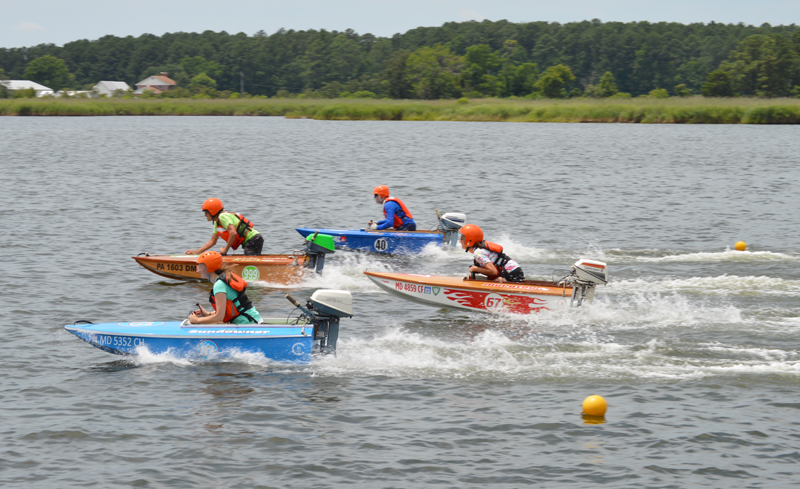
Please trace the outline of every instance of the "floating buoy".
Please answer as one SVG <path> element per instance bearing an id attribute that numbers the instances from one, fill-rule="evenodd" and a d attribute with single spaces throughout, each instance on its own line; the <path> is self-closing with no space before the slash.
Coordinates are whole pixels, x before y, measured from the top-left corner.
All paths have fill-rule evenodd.
<path id="1" fill-rule="evenodd" d="M 735 249 L 738 251 L 745 251 L 747 246 L 745 242 L 741 241 L 739 241 L 735 243 Z"/>
<path id="2" fill-rule="evenodd" d="M 588 397 L 584 400 L 582 405 L 583 409 L 582 413 L 591 416 L 604 416 L 607 408 L 607 404 L 604 398 L 597 395 L 593 395 Z"/>

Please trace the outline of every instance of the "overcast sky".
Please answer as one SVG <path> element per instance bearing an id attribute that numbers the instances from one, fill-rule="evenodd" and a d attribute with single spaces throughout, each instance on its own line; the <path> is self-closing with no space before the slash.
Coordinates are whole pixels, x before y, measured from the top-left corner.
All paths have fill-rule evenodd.
<path id="1" fill-rule="evenodd" d="M 168 32 L 201 32 L 207 30 L 252 34 L 262 29 L 270 34 L 281 28 L 300 30 L 314 29 L 341 30 L 351 28 L 360 33 L 388 36 L 420 26 L 438 26 L 451 21 L 506 19 L 513 22 L 546 21 L 563 23 L 598 18 L 604 21 L 646 21 L 743 23 L 757 25 L 767 22 L 774 25 L 800 23 L 800 0 L 670 0 L 657 2 L 640 0 L 494 0 L 490 2 L 471 0 L 295 0 L 291 1 L 245 0 L 226 2 L 203 0 L 169 0 L 158 2 L 134 2 L 39 0 L 33 4 L 12 0 L 0 0 L 0 47 L 17 47 L 48 43 L 60 45 L 79 39 L 96 39 L 105 35 L 136 36 L 146 33 L 161 35 Z"/>

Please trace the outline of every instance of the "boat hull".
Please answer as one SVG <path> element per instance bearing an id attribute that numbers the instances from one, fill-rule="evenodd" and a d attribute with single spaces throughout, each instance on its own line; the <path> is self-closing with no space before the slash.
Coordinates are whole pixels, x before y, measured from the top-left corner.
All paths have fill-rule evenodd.
<path id="1" fill-rule="evenodd" d="M 106 352 L 121 355 L 136 355 L 146 351 L 152 354 L 168 354 L 175 357 L 202 361 L 223 359 L 240 354 L 259 354 L 268 359 L 281 362 L 304 363 L 309 362 L 316 347 L 314 325 L 303 321 L 298 324 L 288 324 L 296 320 L 265 319 L 265 324 L 255 325 L 183 325 L 179 322 L 159 322 L 80 324 L 66 325 L 65 329 L 82 340 Z"/>
<path id="2" fill-rule="evenodd" d="M 504 313 L 525 314 L 569 306 L 571 301 L 573 290 L 570 286 L 555 286 L 551 282 L 537 281 L 528 281 L 521 283 L 502 283 L 479 280 L 466 281 L 460 278 L 442 276 L 373 272 L 366 270 L 365 274 L 384 291 L 410 301 L 432 306 L 495 313 Z"/>
<path id="3" fill-rule="evenodd" d="M 249 256 L 243 255 L 223 256 L 223 262 L 234 265 L 234 272 L 241 276 L 248 282 L 262 281 L 284 285 L 293 285 L 301 282 L 304 274 L 304 266 L 307 259 L 306 255 L 300 254 L 296 255 L 263 255 Z M 132 257 L 139 265 L 152 272 L 163 277 L 181 280 L 202 280 L 196 265 L 197 257 L 192 255 L 148 255 L 144 254 Z"/>
<path id="4" fill-rule="evenodd" d="M 354 229 L 347 230 L 338 229 L 295 228 L 304 237 L 319 231 L 321 233 L 333 236 L 336 249 L 345 249 L 365 251 L 387 254 L 420 254 L 427 245 L 443 246 L 445 234 L 438 231 L 385 231 Z"/>

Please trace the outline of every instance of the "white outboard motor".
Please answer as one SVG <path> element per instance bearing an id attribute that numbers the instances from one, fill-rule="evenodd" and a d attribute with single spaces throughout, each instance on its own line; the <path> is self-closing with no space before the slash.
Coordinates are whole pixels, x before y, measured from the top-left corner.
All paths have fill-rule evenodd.
<path id="1" fill-rule="evenodd" d="M 339 290 L 322 289 L 315 291 L 309 299 L 315 310 L 325 315 L 340 317 L 353 317 L 353 301 L 351 293 L 347 291 Z"/>
<path id="2" fill-rule="evenodd" d="M 444 215 L 438 216 L 438 210 L 437 215 L 439 218 L 439 229 L 446 234 L 443 239 L 443 244 L 449 244 L 454 247 L 457 246 L 458 240 L 458 231 L 466 222 L 466 214 L 460 213 L 445 213 Z"/>
<path id="3" fill-rule="evenodd" d="M 607 284 L 609 280 L 606 263 L 587 259 L 581 259 L 572 266 L 572 269 L 579 280 L 595 284 Z"/>
<path id="4" fill-rule="evenodd" d="M 570 306 L 580 307 L 584 301 L 588 300 L 591 304 L 596 286 L 600 284 L 604 285 L 608 283 L 609 279 L 607 264 L 599 261 L 584 259 L 579 259 L 571 268 L 571 273 L 559 281 L 558 284 L 568 284 L 572 286 L 573 290 Z"/>
<path id="5" fill-rule="evenodd" d="M 314 292 L 304 307 L 287 293 L 286 298 L 302 311 L 306 317 L 313 321 L 315 340 L 318 340 L 317 352 L 326 354 L 335 352 L 339 329 L 340 317 L 353 317 L 353 309 L 352 296 L 349 291 L 322 289 Z"/>

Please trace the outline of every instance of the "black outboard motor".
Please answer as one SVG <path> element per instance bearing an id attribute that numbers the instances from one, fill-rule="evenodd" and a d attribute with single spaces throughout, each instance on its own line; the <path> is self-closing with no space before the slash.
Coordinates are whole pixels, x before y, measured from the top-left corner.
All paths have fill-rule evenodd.
<path id="1" fill-rule="evenodd" d="M 335 352 L 338 338 L 340 317 L 353 317 L 352 296 L 349 291 L 321 289 L 314 292 L 307 302 L 305 307 L 287 293 L 286 298 L 303 312 L 306 317 L 313 322 L 314 339 L 318 342 L 315 353 L 327 354 Z"/>
<path id="2" fill-rule="evenodd" d="M 313 236 L 306 237 L 306 241 L 304 253 L 308 258 L 305 265 L 306 268 L 314 268 L 317 273 L 321 273 L 323 269 L 326 254 L 334 253 L 335 248 L 333 236 L 321 234 L 317 231 Z"/>

